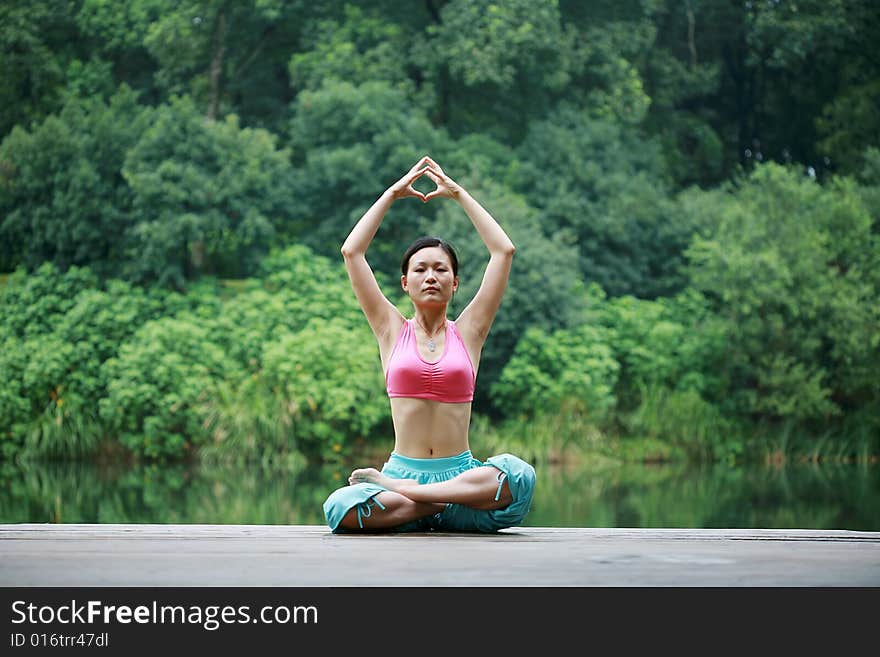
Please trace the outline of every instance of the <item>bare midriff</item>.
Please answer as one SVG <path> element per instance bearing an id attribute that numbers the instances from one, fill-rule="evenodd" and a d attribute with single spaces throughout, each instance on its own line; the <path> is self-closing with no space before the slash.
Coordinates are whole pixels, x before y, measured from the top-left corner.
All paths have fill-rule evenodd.
<path id="1" fill-rule="evenodd" d="M 472 403 L 450 403 L 414 398 L 399 397 L 390 399 L 395 436 L 394 452 L 412 458 L 438 458 L 454 456 L 469 449 L 468 434 Z"/>

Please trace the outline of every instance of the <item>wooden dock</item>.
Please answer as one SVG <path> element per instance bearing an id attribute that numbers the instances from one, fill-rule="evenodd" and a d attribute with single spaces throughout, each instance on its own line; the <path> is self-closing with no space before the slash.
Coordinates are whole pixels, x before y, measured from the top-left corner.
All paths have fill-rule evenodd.
<path id="1" fill-rule="evenodd" d="M 322 526 L 228 525 L 0 524 L 0 586 L 52 587 L 111 586 L 288 586 L 293 587 L 392 586 L 693 587 L 880 587 L 880 532 L 802 530 L 566 528 L 525 527 L 505 530 L 495 535 L 433 533 L 420 534 L 334 535 Z"/>

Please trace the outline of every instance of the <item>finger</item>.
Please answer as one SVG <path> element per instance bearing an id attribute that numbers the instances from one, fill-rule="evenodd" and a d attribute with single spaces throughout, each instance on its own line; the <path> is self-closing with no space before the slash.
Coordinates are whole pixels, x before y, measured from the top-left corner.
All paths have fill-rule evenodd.
<path id="1" fill-rule="evenodd" d="M 427 194 L 424 198 L 425 202 L 427 202 L 435 198 L 437 198 L 443 196 L 443 192 L 439 190 L 435 190 Z"/>
<path id="2" fill-rule="evenodd" d="M 424 194 L 410 185 L 409 185 L 404 188 L 403 193 L 406 196 L 415 196 L 423 199 Z"/>
<path id="3" fill-rule="evenodd" d="M 436 168 L 442 175 L 443 171 L 439 164 L 436 163 L 433 159 L 426 155 L 424 159 L 427 163 L 435 168 Z"/>
<path id="4" fill-rule="evenodd" d="M 426 174 L 428 170 L 428 166 L 425 167 L 413 172 L 409 175 L 409 184 L 411 184 L 416 180 Z"/>
<path id="5" fill-rule="evenodd" d="M 428 157 L 429 156 L 425 155 L 417 162 L 416 162 L 410 170 L 410 172 L 412 172 L 419 168 L 424 166 L 427 162 L 428 161 Z"/>
<path id="6" fill-rule="evenodd" d="M 425 195 L 421 192 L 417 190 L 410 186 L 406 188 L 409 196 L 413 196 L 419 198 L 423 201 L 425 201 Z"/>
<path id="7" fill-rule="evenodd" d="M 434 183 L 439 185 L 445 183 L 445 176 L 439 173 L 432 169 L 428 169 L 424 175 L 428 176 Z"/>

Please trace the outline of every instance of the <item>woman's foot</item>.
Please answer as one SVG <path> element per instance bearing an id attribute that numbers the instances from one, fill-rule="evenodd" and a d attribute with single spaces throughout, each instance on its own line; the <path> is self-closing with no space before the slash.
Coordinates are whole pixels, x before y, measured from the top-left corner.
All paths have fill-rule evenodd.
<path id="1" fill-rule="evenodd" d="M 402 488 L 410 486 L 419 485 L 418 481 L 413 479 L 396 479 L 385 475 L 373 468 L 361 468 L 353 470 L 348 480 L 350 485 L 361 483 L 374 483 L 392 491 L 398 491 Z"/>

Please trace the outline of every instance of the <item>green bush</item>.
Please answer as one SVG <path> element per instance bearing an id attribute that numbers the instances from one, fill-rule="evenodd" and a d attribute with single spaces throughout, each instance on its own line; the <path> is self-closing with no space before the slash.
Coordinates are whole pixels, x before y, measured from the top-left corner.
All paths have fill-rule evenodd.
<path id="1" fill-rule="evenodd" d="M 498 380 L 492 387 L 492 395 L 496 405 L 509 416 L 533 418 L 541 412 L 545 413 L 560 409 L 564 403 L 576 403 L 579 411 L 597 423 L 605 419 L 615 403 L 614 389 L 620 366 L 613 356 L 610 333 L 601 327 L 584 326 L 577 329 L 557 331 L 551 334 L 533 328 L 526 331 Z"/>
<path id="2" fill-rule="evenodd" d="M 710 302 L 713 312 L 729 326 L 718 373 L 727 386 L 724 404 L 728 410 L 757 419 L 797 421 L 803 426 L 832 423 L 843 413 L 876 404 L 880 396 L 880 379 L 875 375 L 880 367 L 880 304 L 876 303 L 880 292 L 880 239 L 872 227 L 872 219 L 852 181 L 839 179 L 824 187 L 793 169 L 767 163 L 737 185 L 707 194 L 706 202 L 713 200 L 712 213 L 703 222 L 706 227 L 688 251 L 691 282 Z"/>
<path id="3" fill-rule="evenodd" d="M 183 458 L 194 454 L 196 449 L 210 440 L 211 436 L 206 426 L 204 405 L 216 392 L 218 384 L 226 378 L 235 379 L 241 376 L 239 368 L 217 345 L 209 341 L 205 321 L 184 315 L 150 321 L 138 329 L 131 340 L 122 345 L 117 356 L 108 360 L 104 366 L 107 378 L 107 395 L 99 401 L 100 417 L 117 436 L 121 444 L 136 455 L 151 458 Z"/>
<path id="4" fill-rule="evenodd" d="M 284 412 L 289 418 L 298 449 L 311 459 L 333 458 L 355 444 L 372 438 L 379 427 L 388 433 L 381 438 L 390 438 L 390 408 L 384 389 L 384 381 L 375 340 L 366 323 L 354 330 L 343 320 L 312 319 L 302 330 L 295 333 L 283 333 L 264 345 L 262 382 L 264 386 L 279 397 Z"/>
<path id="5" fill-rule="evenodd" d="M 5 428 L 4 454 L 8 456 L 15 452 L 44 456 L 80 456 L 94 452 L 106 437 L 97 412 L 97 403 L 106 393 L 107 380 L 103 365 L 142 323 L 166 311 L 166 300 L 162 294 L 148 294 L 121 281 L 108 281 L 101 286 L 88 268 L 72 268 L 64 273 L 47 263 L 29 277 L 21 270 L 12 275 L 0 291 L 0 305 L 5 310 L 0 325 L 0 381 L 0 421 Z"/>

